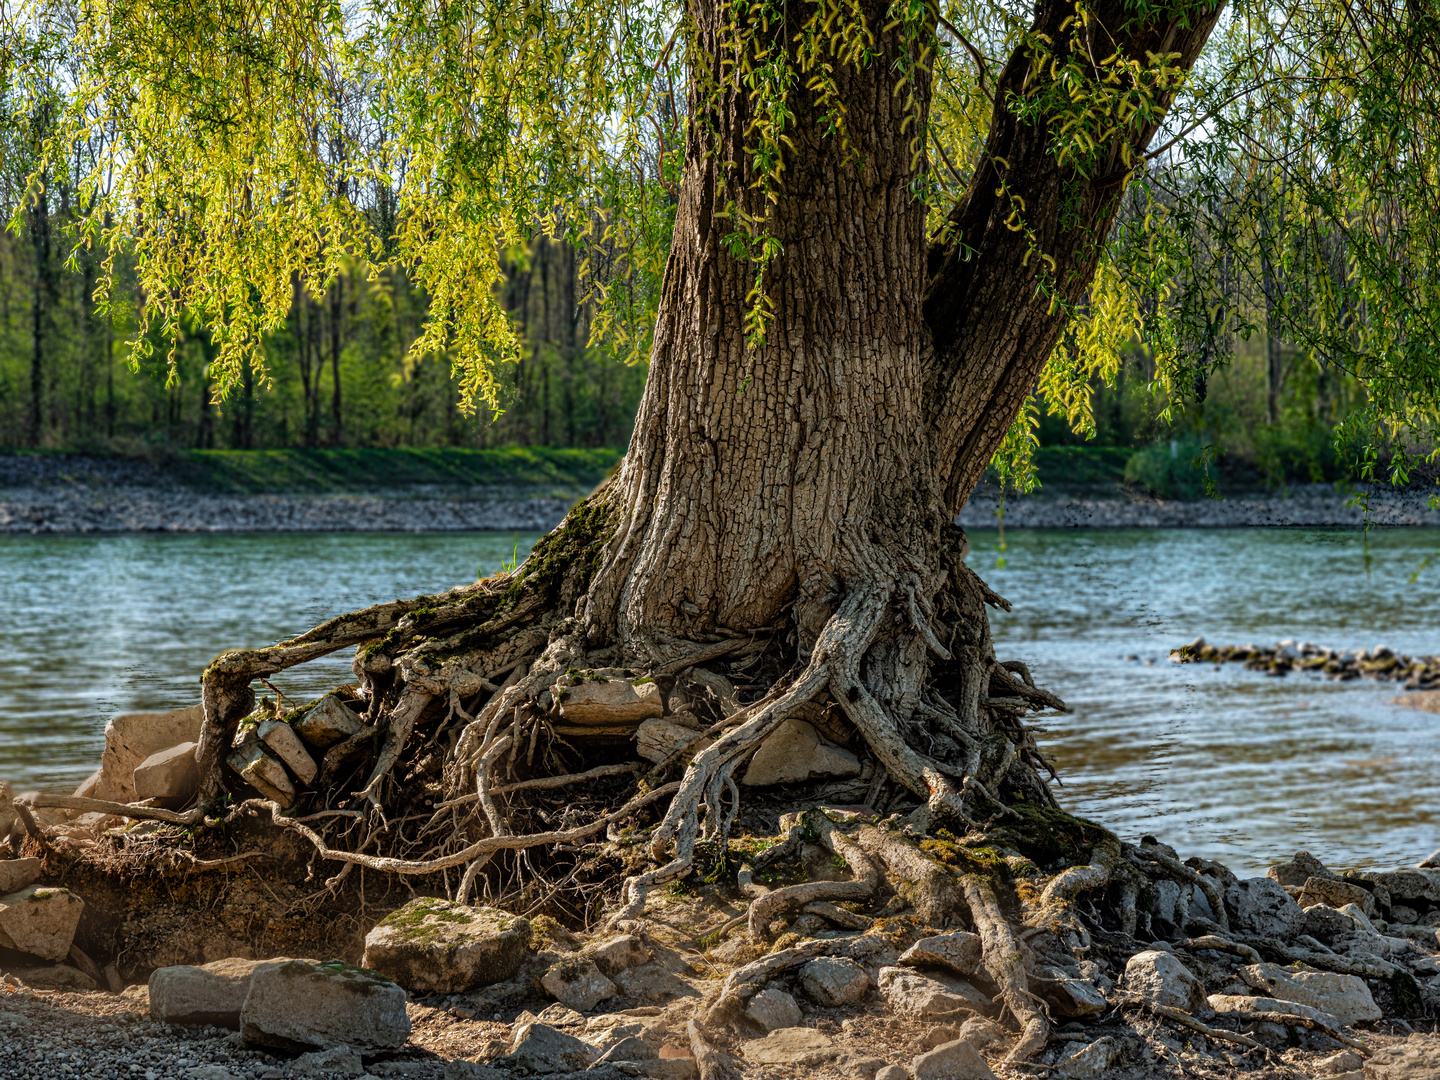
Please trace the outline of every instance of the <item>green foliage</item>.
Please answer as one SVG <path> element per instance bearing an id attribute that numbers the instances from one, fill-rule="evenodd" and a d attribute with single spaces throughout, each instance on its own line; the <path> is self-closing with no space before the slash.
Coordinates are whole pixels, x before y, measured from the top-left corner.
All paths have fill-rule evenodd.
<path id="1" fill-rule="evenodd" d="M 1160 498 L 1190 500 L 1202 498 L 1206 495 L 1203 471 L 1195 464 L 1204 451 L 1204 446 L 1197 436 L 1185 435 L 1178 438 L 1158 440 L 1135 453 L 1127 462 L 1124 473 L 1125 483 Z"/>

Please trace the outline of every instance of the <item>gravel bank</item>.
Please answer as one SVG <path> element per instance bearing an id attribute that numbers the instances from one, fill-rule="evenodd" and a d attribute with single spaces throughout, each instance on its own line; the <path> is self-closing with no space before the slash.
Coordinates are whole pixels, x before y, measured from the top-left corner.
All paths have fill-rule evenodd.
<path id="1" fill-rule="evenodd" d="M 1150 528 L 1317 527 L 1362 527 L 1366 519 L 1361 508 L 1349 505 L 1350 495 L 1323 484 L 1294 488 L 1284 495 L 1258 495 L 1189 502 L 1117 497 L 1012 497 L 1005 500 L 1004 524 L 1011 528 Z M 1431 490 L 1377 488 L 1372 489 L 1370 523 L 1377 526 L 1440 526 L 1440 511 L 1428 507 Z M 958 516 L 963 528 L 994 528 L 999 500 L 993 491 L 979 490 Z"/>

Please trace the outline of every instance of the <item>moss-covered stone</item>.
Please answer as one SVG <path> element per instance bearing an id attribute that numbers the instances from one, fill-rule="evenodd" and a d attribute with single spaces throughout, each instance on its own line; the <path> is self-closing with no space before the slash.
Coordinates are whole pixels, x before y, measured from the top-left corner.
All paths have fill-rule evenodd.
<path id="1" fill-rule="evenodd" d="M 529 921 L 492 908 L 463 906 L 439 898 L 419 897 L 387 916 L 367 935 L 364 962 L 413 992 L 455 993 L 512 978 L 525 956 L 531 936 Z"/>

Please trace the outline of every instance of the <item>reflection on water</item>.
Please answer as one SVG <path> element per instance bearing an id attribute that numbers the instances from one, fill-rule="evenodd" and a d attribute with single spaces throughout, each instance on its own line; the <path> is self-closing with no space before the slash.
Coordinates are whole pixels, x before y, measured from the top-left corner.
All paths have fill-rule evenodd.
<path id="1" fill-rule="evenodd" d="M 1100 818 L 1127 838 L 1154 832 L 1189 854 L 1221 859 L 1237 870 L 1260 872 L 1277 857 L 1305 848 L 1331 865 L 1411 864 L 1440 845 L 1435 802 L 1440 794 L 1440 716 L 1390 704 L 1400 688 L 1366 681 L 1339 683 L 1306 674 L 1274 679 L 1238 666 L 1171 665 L 1167 651 L 1200 635 L 1215 643 L 1272 643 L 1287 636 L 1340 648 L 1388 646 L 1413 655 L 1440 654 L 1440 571 L 1416 569 L 1440 546 L 1440 530 L 1372 532 L 1368 575 L 1363 535 L 1349 530 L 1241 530 L 1007 531 L 1004 569 L 996 567 L 995 533 L 971 532 L 971 563 L 1015 608 L 992 615 L 999 656 L 1027 660 L 1037 678 L 1064 697 L 1075 713 L 1045 720 L 1045 744 L 1065 781 L 1060 797 L 1067 808 Z"/>
<path id="2" fill-rule="evenodd" d="M 0 777 L 26 787 L 70 790 L 98 764 L 105 720 L 120 711 L 170 708 L 199 701 L 198 676 L 210 659 L 227 648 L 263 646 L 303 631 L 336 614 L 386 600 L 444 590 L 495 571 L 518 550 L 522 559 L 539 534 L 260 534 L 240 535 L 0 536 Z M 308 698 L 349 679 L 350 651 L 346 650 L 285 673 L 274 680 L 284 693 Z"/>
<path id="3" fill-rule="evenodd" d="M 1434 808 L 1440 789 L 1440 716 L 1388 704 L 1398 688 L 1366 681 L 1336 683 L 1303 674 L 1277 680 L 1242 668 L 1168 664 L 1167 649 L 1201 635 L 1212 641 L 1269 643 L 1289 636 L 1347 649 L 1385 644 L 1414 656 L 1439 653 L 1440 570 L 1409 579 L 1424 557 L 1440 548 L 1440 530 L 1372 533 L 1369 574 L 1359 532 L 1333 530 L 1074 530 L 1009 533 L 1004 568 L 996 567 L 995 533 L 971 532 L 971 563 L 1015 607 L 993 616 L 1000 656 L 1027 660 L 1037 678 L 1071 703 L 1075 713 L 1046 720 L 1045 741 L 1065 780 L 1061 801 L 1132 838 L 1153 831 L 1181 849 L 1254 871 L 1302 847 L 1335 865 L 1406 864 L 1440 846 Z M 274 534 L 239 536 L 0 537 L 0 777 L 57 790 L 73 787 L 98 761 L 104 721 L 116 711 L 177 706 L 198 700 L 197 674 L 225 648 L 264 645 L 371 602 L 447 589 L 512 558 L 513 534 Z M 277 681 L 288 694 L 311 696 L 349 678 L 349 655 L 339 654 L 294 670 Z M 537 536 L 521 535 L 522 556 Z"/>

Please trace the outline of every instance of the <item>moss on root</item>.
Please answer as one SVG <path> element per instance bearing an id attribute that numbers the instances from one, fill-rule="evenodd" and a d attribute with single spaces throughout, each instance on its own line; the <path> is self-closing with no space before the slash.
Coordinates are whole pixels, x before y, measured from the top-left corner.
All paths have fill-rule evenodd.
<path id="1" fill-rule="evenodd" d="M 619 519 L 618 510 L 604 486 L 574 506 L 560 526 L 537 542 L 526 561 L 514 574 L 496 614 L 519 602 L 526 594 L 539 591 L 550 600 L 558 597 L 562 585 L 568 583 L 577 595 L 585 590 L 599 568 L 604 546 L 613 534 Z"/>
<path id="2" fill-rule="evenodd" d="M 1095 823 L 1055 808 L 1029 803 L 1017 803 L 1009 806 L 1019 817 L 1019 821 L 1008 818 L 991 829 L 991 837 L 998 843 L 1013 848 L 1040 867 L 1051 867 L 1058 863 L 1071 864 L 1092 862 L 1097 847 L 1112 848 L 1118 855 L 1119 841 L 1114 834 Z"/>

